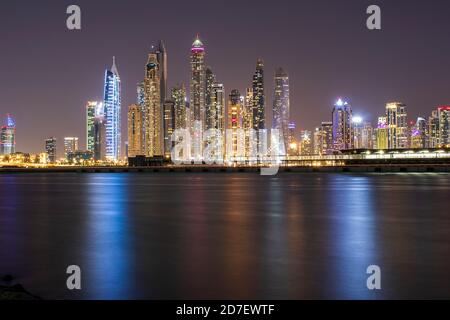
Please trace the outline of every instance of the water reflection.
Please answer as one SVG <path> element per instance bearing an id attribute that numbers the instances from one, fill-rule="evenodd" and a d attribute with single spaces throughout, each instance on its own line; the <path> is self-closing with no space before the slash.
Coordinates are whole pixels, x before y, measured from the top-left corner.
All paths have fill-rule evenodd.
<path id="1" fill-rule="evenodd" d="M 132 291 L 133 281 L 133 271 L 129 268 L 133 260 L 129 224 L 129 214 L 127 205 L 129 188 L 123 186 L 129 177 L 125 175 L 115 175 L 89 175 L 87 186 L 88 193 L 87 206 L 88 211 L 87 220 L 87 242 L 85 247 L 87 251 L 86 267 L 82 266 L 87 292 L 92 299 L 126 299 Z"/>
<path id="2" fill-rule="evenodd" d="M 375 208 L 374 185 L 369 178 L 364 176 L 330 175 L 329 202 L 330 221 L 334 225 L 330 228 L 331 234 L 329 239 L 333 252 L 330 260 L 329 271 L 332 275 L 329 279 L 329 289 L 333 296 L 345 299 L 365 299 L 376 298 L 376 292 L 368 290 L 366 284 L 367 275 L 366 270 L 369 265 L 378 265 L 382 268 L 380 257 L 377 246 L 377 225 Z"/>

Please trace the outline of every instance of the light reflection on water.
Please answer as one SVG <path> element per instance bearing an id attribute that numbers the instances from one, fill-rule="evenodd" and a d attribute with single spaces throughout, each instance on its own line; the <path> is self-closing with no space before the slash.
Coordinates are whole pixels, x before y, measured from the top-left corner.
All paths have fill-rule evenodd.
<path id="1" fill-rule="evenodd" d="M 450 285 L 446 280 L 450 262 L 450 219 L 447 205 L 450 186 L 450 175 L 426 174 L 422 175 L 283 174 L 271 178 L 248 174 L 91 174 L 81 175 L 0 175 L 0 274 L 12 274 L 31 291 L 46 298 L 73 299 L 308 299 L 450 298 Z M 83 291 L 71 293 L 65 289 L 65 267 L 76 263 L 83 269 Z M 366 268 L 371 264 L 379 265 L 383 272 L 383 289 L 380 293 L 366 290 Z"/>

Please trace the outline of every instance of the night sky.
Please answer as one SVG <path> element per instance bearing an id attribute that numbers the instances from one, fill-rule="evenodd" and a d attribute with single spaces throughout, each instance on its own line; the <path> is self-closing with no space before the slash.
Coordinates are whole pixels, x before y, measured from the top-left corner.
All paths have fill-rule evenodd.
<path id="1" fill-rule="evenodd" d="M 81 148 L 85 149 L 85 105 L 87 101 L 102 98 L 104 70 L 111 65 L 112 55 L 116 56 L 123 87 L 123 140 L 126 140 L 126 107 L 135 101 L 137 83 L 143 79 L 147 55 L 151 45 L 159 39 L 165 40 L 169 59 L 169 86 L 182 82 L 188 85 L 190 46 L 198 32 L 207 49 L 207 64 L 211 66 L 228 93 L 236 87 L 243 93 L 250 86 L 257 58 L 263 58 L 266 66 L 267 113 L 271 116 L 273 76 L 276 67 L 281 66 L 289 73 L 291 84 L 291 115 L 300 128 L 312 129 L 323 121 L 330 120 L 333 101 L 339 96 L 348 97 L 356 114 L 375 123 L 378 116 L 383 114 L 386 101 L 399 100 L 408 105 L 408 118 L 413 121 L 419 116 L 428 116 L 437 105 L 450 104 L 450 0 L 370 0 L 237 0 L 210 1 L 204 0 L 153 1 L 145 0 L 42 0 L 36 1 L 11 0 L 0 2 L 0 114 L 13 113 L 17 123 L 17 151 L 43 152 L 45 137 L 56 136 L 60 141 L 59 147 L 61 152 L 63 136 L 79 136 Z M 66 7 L 71 4 L 78 4 L 82 10 L 82 31 L 69 31 L 66 27 Z M 377 3 L 382 9 L 382 31 L 369 31 L 366 27 L 366 7 Z"/>

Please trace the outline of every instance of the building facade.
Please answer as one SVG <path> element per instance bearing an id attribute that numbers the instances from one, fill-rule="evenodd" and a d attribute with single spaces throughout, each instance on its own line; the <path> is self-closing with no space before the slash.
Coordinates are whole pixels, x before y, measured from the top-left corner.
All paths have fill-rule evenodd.
<path id="1" fill-rule="evenodd" d="M 8 155 L 13 154 L 17 151 L 15 150 L 16 144 L 15 138 L 16 132 L 16 124 L 14 118 L 9 114 L 8 113 L 6 117 L 6 121 L 5 125 L 0 128 L 0 155 Z"/>
<path id="2" fill-rule="evenodd" d="M 334 149 L 338 151 L 341 150 L 346 150 L 353 149 L 354 145 L 353 130 L 353 120 L 352 109 L 348 102 L 339 99 L 335 104 L 332 115 L 333 123 L 333 141 Z"/>
<path id="3" fill-rule="evenodd" d="M 121 80 L 117 68 L 115 58 L 113 58 L 113 64 L 110 70 L 106 70 L 105 75 L 104 98 L 105 117 L 106 125 L 106 159 L 109 161 L 119 161 L 121 154 Z"/>
<path id="4" fill-rule="evenodd" d="M 128 130 L 128 157 L 135 157 L 140 155 L 144 155 L 143 146 L 143 141 L 142 137 L 143 129 L 142 130 L 144 120 L 141 106 L 137 105 L 138 104 L 133 104 L 128 107 L 128 114 L 127 118 Z"/>
<path id="5" fill-rule="evenodd" d="M 287 151 L 289 147 L 289 132 L 290 106 L 289 78 L 288 74 L 281 68 L 278 68 L 275 73 L 274 79 L 275 85 L 274 93 L 273 114 L 273 129 L 279 130 L 281 136 L 282 136 L 285 148 Z"/>

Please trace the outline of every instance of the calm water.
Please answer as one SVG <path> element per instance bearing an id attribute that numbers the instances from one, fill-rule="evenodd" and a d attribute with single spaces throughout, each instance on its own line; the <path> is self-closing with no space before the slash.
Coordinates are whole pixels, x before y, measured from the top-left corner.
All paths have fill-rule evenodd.
<path id="1" fill-rule="evenodd" d="M 450 298 L 450 175 L 442 174 L 283 174 L 272 178 L 248 174 L 24 174 L 20 175 L 0 175 L 0 275 L 11 274 L 30 291 L 47 299 L 311 299 Z M 66 267 L 74 264 L 82 268 L 82 291 L 76 293 L 66 290 Z M 382 290 L 377 293 L 366 289 L 366 267 L 378 264 L 382 269 Z"/>

